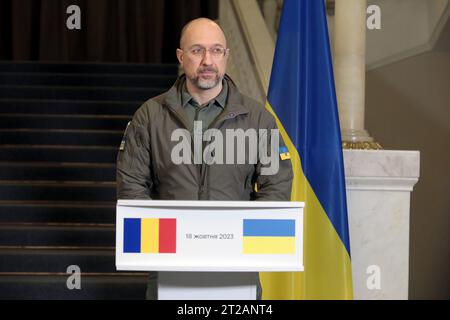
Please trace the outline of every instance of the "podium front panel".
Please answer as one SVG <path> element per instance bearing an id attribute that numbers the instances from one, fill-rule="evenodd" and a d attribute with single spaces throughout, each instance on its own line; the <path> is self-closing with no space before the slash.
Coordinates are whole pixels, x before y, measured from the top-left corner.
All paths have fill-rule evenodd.
<path id="1" fill-rule="evenodd" d="M 119 200 L 117 206 L 116 233 L 116 266 L 118 270 L 153 271 L 206 271 L 229 272 L 289 271 L 303 271 L 303 202 L 207 201 L 163 201 Z"/>

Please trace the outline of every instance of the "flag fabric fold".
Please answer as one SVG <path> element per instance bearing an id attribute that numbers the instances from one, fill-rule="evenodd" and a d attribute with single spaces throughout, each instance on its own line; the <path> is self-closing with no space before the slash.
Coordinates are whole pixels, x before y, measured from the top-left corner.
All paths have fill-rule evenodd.
<path id="1" fill-rule="evenodd" d="M 338 112 L 324 1 L 318 0 L 284 0 L 266 107 L 275 117 L 282 136 L 287 146 L 294 173 L 291 201 L 305 201 L 304 222 L 304 273 L 262 273 L 263 299 L 352 299 L 353 295 L 344 170 Z"/>

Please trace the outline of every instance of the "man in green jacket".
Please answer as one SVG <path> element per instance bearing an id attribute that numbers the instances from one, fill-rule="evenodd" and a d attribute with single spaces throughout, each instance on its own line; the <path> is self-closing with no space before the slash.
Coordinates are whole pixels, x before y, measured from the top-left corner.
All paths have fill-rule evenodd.
<path id="1" fill-rule="evenodd" d="M 240 93 L 231 79 L 225 74 L 229 51 L 223 31 L 214 21 L 204 18 L 190 21 L 183 29 L 180 41 L 180 47 L 176 52 L 178 60 L 184 72 L 170 90 L 145 102 L 137 111 L 127 127 L 117 158 L 117 199 L 205 200 L 276 201 L 290 201 L 292 169 L 287 150 L 279 134 L 274 117 L 258 102 Z M 148 299 L 157 299 L 156 273 L 151 271 L 147 294 Z M 258 285 L 258 297 L 261 298 L 261 289 Z"/>

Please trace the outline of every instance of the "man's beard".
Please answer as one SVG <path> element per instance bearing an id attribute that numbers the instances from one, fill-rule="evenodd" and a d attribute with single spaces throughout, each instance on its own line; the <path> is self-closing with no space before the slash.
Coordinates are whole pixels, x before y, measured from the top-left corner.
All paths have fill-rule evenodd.
<path id="1" fill-rule="evenodd" d="M 221 83 L 223 79 L 223 76 L 219 75 L 218 70 L 214 68 L 202 68 L 204 69 L 199 69 L 196 76 L 194 77 L 190 77 L 190 79 L 193 85 L 202 90 L 207 90 L 211 89 L 215 87 Z M 215 73 L 215 77 L 211 79 L 202 79 L 199 74 L 206 71 L 209 72 L 213 72 Z"/>

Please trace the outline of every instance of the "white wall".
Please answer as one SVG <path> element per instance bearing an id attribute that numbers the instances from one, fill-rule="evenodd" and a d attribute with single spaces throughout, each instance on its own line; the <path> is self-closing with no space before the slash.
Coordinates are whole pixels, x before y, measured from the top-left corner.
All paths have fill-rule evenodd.
<path id="1" fill-rule="evenodd" d="M 367 63 L 370 68 L 384 62 L 386 60 L 405 53 L 427 43 L 429 38 L 428 6 L 429 0 L 424 1 L 422 0 L 369 0 L 367 4 L 375 4 L 381 7 L 381 19 L 382 23 L 381 30 L 367 30 Z"/>
<path id="2" fill-rule="evenodd" d="M 427 52 L 368 72 L 366 76 L 366 125 L 370 134 L 387 149 L 404 150 L 419 150 L 421 154 L 421 169 L 420 178 L 412 193 L 410 231 L 410 299 L 450 299 L 450 275 L 449 271 L 450 259 L 449 249 L 450 241 L 450 102 L 450 51 Z"/>

